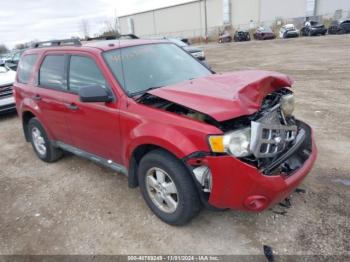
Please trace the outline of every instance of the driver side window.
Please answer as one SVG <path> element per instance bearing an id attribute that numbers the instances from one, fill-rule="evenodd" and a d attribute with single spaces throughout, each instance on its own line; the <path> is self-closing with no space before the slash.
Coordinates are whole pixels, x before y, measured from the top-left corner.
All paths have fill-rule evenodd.
<path id="1" fill-rule="evenodd" d="M 71 56 L 70 62 L 69 75 L 68 82 L 69 90 L 77 94 L 81 88 L 92 86 L 100 86 L 106 89 L 108 89 L 106 81 L 104 77 L 94 61 L 90 58 L 82 56 Z"/>

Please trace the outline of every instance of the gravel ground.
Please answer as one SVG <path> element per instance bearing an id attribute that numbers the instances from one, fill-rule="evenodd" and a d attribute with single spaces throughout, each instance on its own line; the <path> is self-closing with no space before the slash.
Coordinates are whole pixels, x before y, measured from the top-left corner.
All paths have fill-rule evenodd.
<path id="1" fill-rule="evenodd" d="M 138 189 L 128 189 L 126 178 L 78 157 L 67 156 L 55 164 L 47 164 L 38 160 L 29 144 L 25 143 L 19 120 L 15 115 L 0 117 L 0 254 L 262 254 L 263 245 L 270 245 L 276 254 L 295 254 L 350 255 L 350 162 L 348 158 L 350 154 L 350 64 L 350 35 L 242 43 L 212 44 L 205 46 L 208 61 L 216 71 L 226 71 L 246 69 L 274 70 L 289 74 L 295 79 L 294 87 L 297 99 L 296 115 L 313 126 L 319 150 L 319 156 L 316 165 L 300 187 L 305 189 L 306 193 L 294 193 L 291 197 L 292 208 L 277 207 L 259 214 L 234 211 L 216 212 L 204 211 L 187 226 L 179 228 L 166 225 L 154 216 L 144 202 Z"/>

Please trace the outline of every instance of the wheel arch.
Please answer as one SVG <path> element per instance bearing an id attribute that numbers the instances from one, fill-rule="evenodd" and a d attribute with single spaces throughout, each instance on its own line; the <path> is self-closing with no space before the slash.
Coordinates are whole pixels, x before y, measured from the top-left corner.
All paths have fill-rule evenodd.
<path id="1" fill-rule="evenodd" d="M 21 116 L 20 116 L 22 120 L 22 125 L 25 138 L 27 142 L 30 142 L 30 135 L 28 132 L 28 124 L 31 118 L 37 118 L 45 130 L 49 139 L 52 140 L 53 137 L 50 129 L 42 119 L 40 111 L 37 111 L 33 112 L 33 110 L 28 109 L 24 109 L 26 110 L 23 110 Z"/>
<path id="2" fill-rule="evenodd" d="M 175 153 L 170 149 L 162 145 L 150 143 L 146 143 L 148 144 L 140 144 L 134 148 L 133 149 L 129 157 L 128 170 L 128 184 L 130 188 L 135 188 L 139 186 L 138 181 L 137 172 L 139 164 L 142 158 L 148 153 L 155 150 L 162 150 L 172 155 L 176 158 L 180 160 L 182 160 L 180 159 L 186 155 L 180 154 L 178 153 L 180 152 Z"/>
<path id="3" fill-rule="evenodd" d="M 27 142 L 30 142 L 30 135 L 28 131 L 28 126 L 30 119 L 38 117 L 34 114 L 34 113 L 28 110 L 23 112 L 21 117 L 22 119 L 22 126 L 25 138 Z"/>

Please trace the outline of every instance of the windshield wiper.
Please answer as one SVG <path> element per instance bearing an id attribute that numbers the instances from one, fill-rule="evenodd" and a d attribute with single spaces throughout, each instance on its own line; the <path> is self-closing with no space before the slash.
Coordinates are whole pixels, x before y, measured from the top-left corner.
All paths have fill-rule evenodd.
<path id="1" fill-rule="evenodd" d="M 133 97 L 141 95 L 141 96 L 150 91 L 154 89 L 157 89 L 162 87 L 164 86 L 158 86 L 154 87 L 150 87 L 144 90 L 136 92 L 131 93 L 130 96 Z"/>

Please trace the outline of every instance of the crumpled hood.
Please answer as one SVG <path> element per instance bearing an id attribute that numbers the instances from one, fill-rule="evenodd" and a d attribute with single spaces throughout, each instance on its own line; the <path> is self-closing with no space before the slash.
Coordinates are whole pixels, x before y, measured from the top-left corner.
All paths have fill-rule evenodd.
<path id="1" fill-rule="evenodd" d="M 219 74 L 215 74 L 201 78 L 184 82 L 174 85 L 156 89 L 148 92 L 148 93 L 208 115 L 219 121 L 223 121 L 235 118 L 240 116 L 254 114 L 261 106 L 262 100 L 267 94 L 284 87 L 290 87 L 293 82 L 288 76 L 276 72 L 260 71 L 240 71 L 231 73 Z"/>

